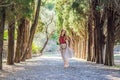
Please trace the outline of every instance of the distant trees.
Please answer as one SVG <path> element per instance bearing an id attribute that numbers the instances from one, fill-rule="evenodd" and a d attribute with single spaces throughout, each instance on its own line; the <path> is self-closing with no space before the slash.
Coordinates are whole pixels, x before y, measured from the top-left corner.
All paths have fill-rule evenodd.
<path id="1" fill-rule="evenodd" d="M 70 0 L 72 1 L 64 0 L 59 0 L 57 1 L 56 2 L 57 21 L 57 25 L 59 32 L 61 28 L 62 28 L 66 29 L 70 38 L 70 46 L 73 48 L 75 52 L 75 56 L 78 58 L 86 59 L 87 55 L 86 52 L 87 54 L 87 23 L 86 25 L 87 21 L 87 17 L 88 5 L 88 1 L 86 0 Z"/>

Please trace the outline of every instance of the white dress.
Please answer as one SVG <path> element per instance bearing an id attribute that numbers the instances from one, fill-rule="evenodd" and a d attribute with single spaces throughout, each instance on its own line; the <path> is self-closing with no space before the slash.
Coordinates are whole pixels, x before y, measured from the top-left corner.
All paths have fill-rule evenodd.
<path id="1" fill-rule="evenodd" d="M 68 59 L 73 57 L 74 53 L 72 49 L 68 46 L 68 43 L 65 49 L 61 49 L 63 48 L 59 49 L 61 50 L 61 53 L 63 60 L 68 60 Z"/>
<path id="2" fill-rule="evenodd" d="M 73 50 L 69 47 L 67 47 L 66 49 L 65 56 L 64 54 L 65 58 L 68 58 L 66 59 L 71 58 L 73 57 Z"/>

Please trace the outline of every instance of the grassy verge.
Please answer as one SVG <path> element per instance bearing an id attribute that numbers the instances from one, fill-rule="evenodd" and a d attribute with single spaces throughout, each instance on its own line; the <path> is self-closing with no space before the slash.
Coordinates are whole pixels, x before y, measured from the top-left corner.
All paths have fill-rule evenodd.
<path id="1" fill-rule="evenodd" d="M 114 54 L 114 59 L 116 60 L 120 60 L 120 54 Z"/>

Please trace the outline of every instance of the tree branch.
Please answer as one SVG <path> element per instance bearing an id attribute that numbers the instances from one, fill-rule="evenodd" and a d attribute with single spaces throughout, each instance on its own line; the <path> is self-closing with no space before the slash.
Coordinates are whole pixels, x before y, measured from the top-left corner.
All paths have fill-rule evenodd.
<path id="1" fill-rule="evenodd" d="M 49 38 L 54 34 L 55 30 L 53 30 L 50 34 L 48 38 Z"/>
<path id="2" fill-rule="evenodd" d="M 46 25 L 49 26 L 53 21 L 53 13 L 49 23 Z"/>
<path id="3" fill-rule="evenodd" d="M 13 2 L 9 3 L 5 4 L 7 3 L 1 4 L 0 3 L 0 7 L 8 7 L 16 4 Z"/>

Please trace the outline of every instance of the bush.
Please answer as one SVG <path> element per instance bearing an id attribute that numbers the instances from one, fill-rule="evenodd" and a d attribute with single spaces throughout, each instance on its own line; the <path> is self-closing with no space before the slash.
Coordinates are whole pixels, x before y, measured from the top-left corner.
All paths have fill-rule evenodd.
<path id="1" fill-rule="evenodd" d="M 33 43 L 32 46 L 32 53 L 35 54 L 39 52 L 40 50 L 40 48 Z"/>
<path id="2" fill-rule="evenodd" d="M 4 30 L 4 40 L 8 40 L 8 30 Z"/>
<path id="3" fill-rule="evenodd" d="M 56 40 L 58 40 L 58 33 L 56 32 L 52 35 L 51 39 Z"/>

